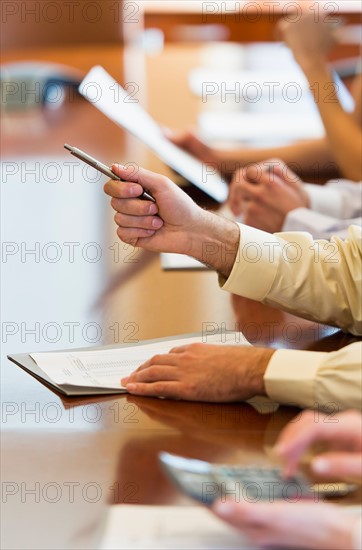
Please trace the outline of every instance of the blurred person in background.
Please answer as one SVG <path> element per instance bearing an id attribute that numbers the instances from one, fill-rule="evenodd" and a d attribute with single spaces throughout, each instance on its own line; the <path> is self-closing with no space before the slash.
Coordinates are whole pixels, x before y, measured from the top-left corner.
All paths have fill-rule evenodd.
<path id="1" fill-rule="evenodd" d="M 328 53 L 337 40 L 338 29 L 322 17 L 315 21 L 315 14 L 307 14 L 295 22 L 287 22 L 283 20 L 278 23 L 277 30 L 280 36 L 291 49 L 296 60 L 304 72 L 312 89 L 325 129 L 326 134 L 324 138 L 305 141 L 282 147 L 260 148 L 238 148 L 231 150 L 216 149 L 204 143 L 192 132 L 174 133 L 167 131 L 167 135 L 173 142 L 191 153 L 204 162 L 218 165 L 220 170 L 229 173 L 239 167 L 260 162 L 268 158 L 278 158 L 301 173 L 313 172 L 316 164 L 320 166 L 331 164 L 335 164 L 343 178 L 358 182 L 362 180 L 361 150 L 362 146 L 362 78 L 360 74 L 355 78 L 352 88 L 352 94 L 355 101 L 355 110 L 351 113 L 345 112 L 338 99 L 332 73 L 327 60 Z"/>
<path id="2" fill-rule="evenodd" d="M 272 159 L 246 168 L 240 168 L 234 174 L 230 189 L 228 202 L 230 209 L 237 219 L 240 218 L 245 224 L 270 233 L 297 231 L 306 231 L 310 233 L 317 239 L 331 239 L 332 235 L 347 238 L 348 228 L 352 225 L 362 225 L 362 183 L 357 183 L 346 180 L 332 180 L 324 186 L 304 183 L 282 160 Z"/>

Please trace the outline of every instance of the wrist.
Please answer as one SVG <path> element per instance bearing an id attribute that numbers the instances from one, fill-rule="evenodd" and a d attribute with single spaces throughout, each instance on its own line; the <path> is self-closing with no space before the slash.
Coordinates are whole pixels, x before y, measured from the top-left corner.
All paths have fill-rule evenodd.
<path id="1" fill-rule="evenodd" d="M 252 390 L 252 396 L 260 395 L 264 396 L 267 395 L 264 379 L 265 373 L 267 369 L 269 363 L 272 357 L 276 350 L 272 349 L 262 348 L 254 348 L 252 356 L 253 363 L 253 367 L 249 369 L 248 373 L 249 375 L 248 387 Z M 244 393 L 245 391 L 245 385 L 244 387 Z"/>
<path id="2" fill-rule="evenodd" d="M 229 276 L 238 253 L 240 236 L 239 226 L 235 222 L 226 219 L 207 211 L 203 210 L 198 223 L 198 227 L 193 227 L 190 237 L 191 242 L 189 254 L 222 274 L 226 279 Z"/>
<path id="3" fill-rule="evenodd" d="M 301 68 L 305 74 L 311 86 L 316 84 L 315 83 L 326 79 L 333 80 L 331 76 L 330 72 L 328 68 L 328 63 L 326 58 L 318 56 L 315 57 L 311 56 L 311 58 L 304 58 L 298 61 Z"/>

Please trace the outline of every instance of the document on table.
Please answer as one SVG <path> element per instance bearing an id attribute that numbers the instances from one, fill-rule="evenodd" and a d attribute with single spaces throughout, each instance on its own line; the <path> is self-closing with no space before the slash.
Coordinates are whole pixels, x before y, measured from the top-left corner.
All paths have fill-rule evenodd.
<path id="1" fill-rule="evenodd" d="M 160 253 L 161 264 L 162 270 L 208 270 L 209 268 L 205 265 L 193 258 L 189 256 L 180 254 L 166 253 Z"/>
<path id="2" fill-rule="evenodd" d="M 171 340 L 160 340 L 155 343 L 100 350 L 32 353 L 30 355 L 43 372 L 55 383 L 59 385 L 122 390 L 120 383 L 121 378 L 129 375 L 143 363 L 155 355 L 168 353 L 174 347 L 199 342 L 203 342 L 211 344 L 231 345 L 238 344 L 249 344 L 244 336 L 237 332 L 224 332 L 222 333 L 196 336 L 189 338 L 179 338 Z"/>
<path id="3" fill-rule="evenodd" d="M 80 93 L 98 109 L 114 122 L 133 134 L 154 151 L 167 165 L 204 192 L 220 203 L 224 202 L 228 195 L 228 185 L 213 166 L 205 164 L 175 145 L 165 137 L 160 127 L 141 106 L 138 100 L 124 89 L 100 66 L 96 66 L 91 69 L 82 82 L 79 88 Z"/>
<path id="4" fill-rule="evenodd" d="M 158 506 L 126 505 L 122 504 L 110 507 L 104 535 L 100 550 L 153 550 L 183 550 L 187 549 L 198 550 L 218 550 L 222 549 L 245 550 L 252 550 L 258 547 L 251 544 L 242 533 L 224 523 L 210 513 L 207 509 L 200 506 Z"/>

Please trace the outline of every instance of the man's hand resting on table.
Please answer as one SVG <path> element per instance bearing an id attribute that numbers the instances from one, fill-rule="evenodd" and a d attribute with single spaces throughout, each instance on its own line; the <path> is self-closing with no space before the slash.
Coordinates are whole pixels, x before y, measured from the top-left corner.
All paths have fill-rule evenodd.
<path id="1" fill-rule="evenodd" d="M 167 354 L 155 356 L 141 366 L 130 376 L 121 380 L 121 384 L 132 394 L 147 396 L 160 396 L 173 399 L 210 402 L 230 402 L 246 400 L 257 395 L 265 395 L 264 376 L 266 369 L 274 350 L 239 346 L 223 346 L 203 344 L 199 343 L 174 348 Z"/>
<path id="2" fill-rule="evenodd" d="M 105 192 L 112 197 L 111 205 L 116 212 L 115 221 L 119 227 L 117 233 L 120 239 L 129 244 L 149 250 L 163 252 L 171 252 L 190 255 L 204 263 L 209 260 L 209 265 L 228 278 L 237 254 L 239 239 L 239 229 L 237 224 L 206 211 L 198 206 L 178 187 L 171 180 L 166 177 L 141 168 L 135 171 L 133 166 L 127 168 L 114 164 L 112 170 L 125 181 L 109 181 L 104 188 Z M 138 198 L 145 189 L 156 199 L 156 204 Z M 210 246 L 213 246 L 214 254 L 206 254 Z"/>

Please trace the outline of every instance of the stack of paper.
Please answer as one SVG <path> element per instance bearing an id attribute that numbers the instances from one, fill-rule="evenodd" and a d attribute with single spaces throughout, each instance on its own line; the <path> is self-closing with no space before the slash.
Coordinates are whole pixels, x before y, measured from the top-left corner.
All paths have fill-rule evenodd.
<path id="1" fill-rule="evenodd" d="M 129 375 L 142 364 L 156 354 L 166 354 L 174 347 L 197 343 L 236 345 L 250 345 L 240 332 L 224 332 L 199 334 L 190 337 L 189 335 L 138 343 L 133 345 L 113 346 L 81 350 L 72 350 L 49 353 L 45 352 L 8 356 L 12 361 L 67 395 L 77 395 L 107 393 L 121 393 L 127 390 L 121 386 L 120 379 Z"/>
<path id="2" fill-rule="evenodd" d="M 251 550 L 256 547 L 250 544 L 244 535 L 221 521 L 204 508 L 195 506 L 151 506 L 129 505 L 117 505 L 110 508 L 109 515 L 101 550 L 160 550 L 183 550 L 187 549 L 198 550 L 214 550 L 218 549 Z"/>

